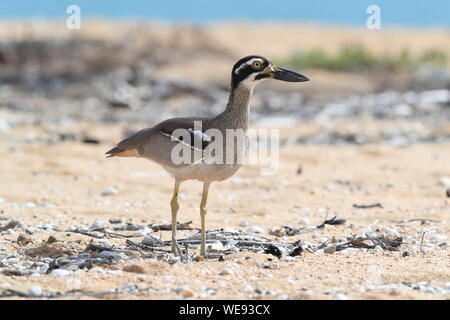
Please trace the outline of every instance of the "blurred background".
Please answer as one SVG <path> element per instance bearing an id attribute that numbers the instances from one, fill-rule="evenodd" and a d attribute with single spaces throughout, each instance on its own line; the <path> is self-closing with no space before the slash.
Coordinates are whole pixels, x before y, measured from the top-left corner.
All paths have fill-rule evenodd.
<path id="1" fill-rule="evenodd" d="M 278 65 L 294 69 L 308 76 L 313 81 L 300 85 L 268 81 L 256 89 L 252 105 L 252 123 L 257 126 L 290 127 L 283 139 L 285 143 L 341 144 L 388 143 L 399 145 L 421 142 L 444 142 L 449 140 L 450 38 L 449 3 L 445 1 L 375 1 L 380 10 L 380 26 L 371 30 L 366 23 L 372 14 L 366 11 L 373 1 L 330 1 L 301 2 L 292 0 L 276 1 L 230 1 L 218 3 L 204 0 L 186 1 L 69 1 L 43 0 L 32 6 L 25 0 L 0 3 L 0 133 L 32 125 L 24 131 L 16 130 L 15 138 L 6 136 L 12 149 L 16 141 L 39 141 L 49 143 L 71 140 L 80 140 L 90 143 L 107 142 L 111 134 L 101 130 L 102 126 L 111 126 L 118 137 L 168 117 L 198 114 L 213 115 L 221 111 L 226 103 L 231 67 L 238 58 L 252 53 L 266 56 Z M 79 28 L 71 29 L 67 26 L 73 12 L 66 12 L 71 4 L 80 7 Z"/>

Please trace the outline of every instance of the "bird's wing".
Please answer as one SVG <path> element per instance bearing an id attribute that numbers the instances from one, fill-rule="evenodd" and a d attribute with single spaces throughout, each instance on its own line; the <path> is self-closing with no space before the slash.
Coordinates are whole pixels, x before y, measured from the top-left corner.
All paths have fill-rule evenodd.
<path id="1" fill-rule="evenodd" d="M 203 150 L 211 141 L 211 137 L 204 133 L 208 128 L 209 119 L 200 117 L 191 117 L 187 118 L 177 118 L 169 119 L 159 124 L 154 128 L 157 130 L 163 135 L 170 138 L 173 141 L 179 142 L 191 147 L 192 149 L 196 149 Z M 183 138 L 177 135 L 177 130 L 182 129 Z M 189 135 L 189 138 L 184 136 Z"/>
<path id="2" fill-rule="evenodd" d="M 166 120 L 151 128 L 141 130 L 118 143 L 116 147 L 105 153 L 110 157 L 114 156 L 131 157 L 144 157 L 149 158 L 163 165 L 174 166 L 178 167 L 184 165 L 188 165 L 188 163 L 180 164 L 174 163 L 172 156 L 172 151 L 175 146 L 186 147 L 185 152 L 200 152 L 200 154 L 210 141 L 209 137 L 204 133 L 205 129 L 198 130 L 198 122 L 196 126 L 196 121 L 201 121 L 202 125 L 209 120 L 208 118 L 194 117 L 188 118 L 174 118 Z M 182 136 L 178 135 L 177 129 L 184 129 L 185 134 Z M 195 158 L 197 160 L 198 154 Z"/>
<path id="3" fill-rule="evenodd" d="M 138 157 L 139 155 L 137 151 L 138 146 L 142 144 L 145 141 L 150 138 L 153 133 L 153 128 L 147 128 L 139 131 L 121 141 L 113 148 L 105 153 L 109 157 L 117 156 L 122 157 L 131 157 L 135 156 Z"/>

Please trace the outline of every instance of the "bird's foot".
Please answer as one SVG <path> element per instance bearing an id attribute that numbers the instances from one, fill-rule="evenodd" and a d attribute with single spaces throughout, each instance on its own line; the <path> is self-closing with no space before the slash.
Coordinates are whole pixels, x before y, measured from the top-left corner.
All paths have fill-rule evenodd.
<path id="1" fill-rule="evenodd" d="M 172 240 L 171 253 L 175 255 L 176 256 L 182 256 L 183 254 L 181 249 L 175 237 L 173 237 Z"/>

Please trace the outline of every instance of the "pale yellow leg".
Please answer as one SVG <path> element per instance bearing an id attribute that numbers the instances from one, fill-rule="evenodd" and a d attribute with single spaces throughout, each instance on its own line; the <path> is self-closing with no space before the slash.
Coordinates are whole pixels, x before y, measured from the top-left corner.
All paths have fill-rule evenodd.
<path id="1" fill-rule="evenodd" d="M 178 194 L 180 183 L 180 181 L 175 181 L 173 196 L 171 200 L 171 204 L 172 222 L 172 244 L 171 249 L 172 253 L 177 254 L 176 246 L 176 242 L 177 220 L 177 214 L 179 207 L 178 198 Z"/>
<path id="2" fill-rule="evenodd" d="M 206 235 L 205 222 L 205 218 L 207 211 L 207 206 L 206 208 L 208 193 L 210 183 L 204 183 L 203 188 L 202 198 L 200 206 L 201 224 L 201 250 L 200 252 L 201 256 L 205 257 L 206 255 Z"/>

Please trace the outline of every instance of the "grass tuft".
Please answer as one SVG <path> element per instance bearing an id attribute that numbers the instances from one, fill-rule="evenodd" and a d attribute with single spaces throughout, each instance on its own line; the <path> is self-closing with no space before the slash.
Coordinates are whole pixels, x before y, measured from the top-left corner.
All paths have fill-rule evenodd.
<path id="1" fill-rule="evenodd" d="M 323 69 L 333 71 L 351 71 L 356 72 L 380 70 L 399 71 L 410 71 L 424 64 L 430 64 L 445 67 L 448 61 L 448 57 L 446 53 L 437 49 L 430 49 L 417 56 L 413 56 L 408 50 L 404 49 L 396 54 L 375 55 L 361 44 L 353 43 L 341 47 L 337 54 L 330 54 L 321 49 L 317 48 L 306 51 L 299 51 L 295 52 L 285 59 L 275 59 L 278 64 L 287 65 L 300 68 L 312 68 Z"/>

